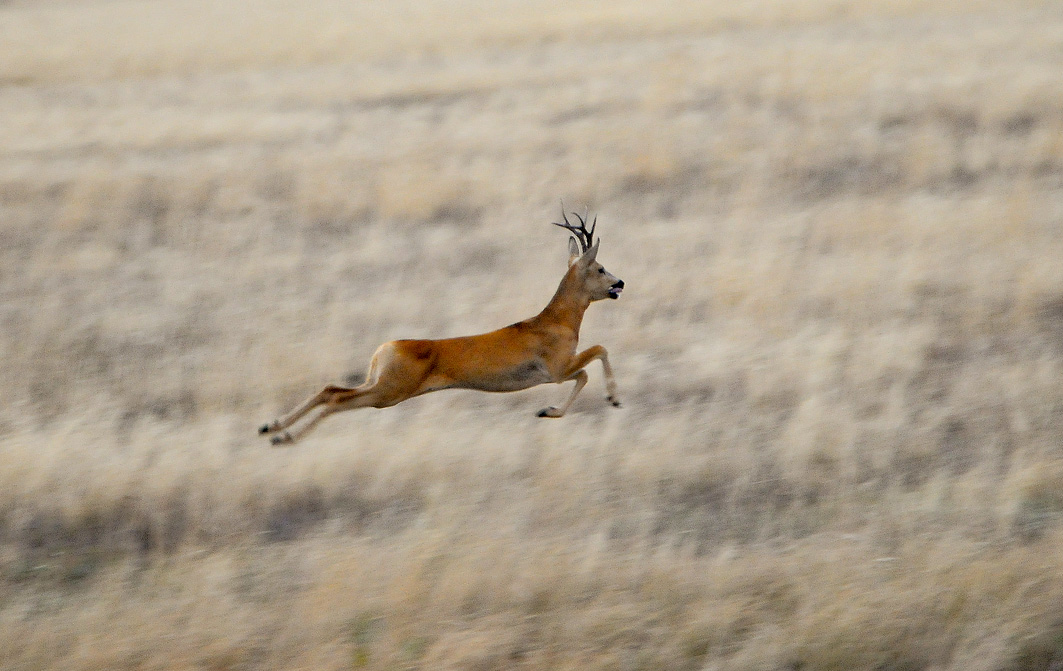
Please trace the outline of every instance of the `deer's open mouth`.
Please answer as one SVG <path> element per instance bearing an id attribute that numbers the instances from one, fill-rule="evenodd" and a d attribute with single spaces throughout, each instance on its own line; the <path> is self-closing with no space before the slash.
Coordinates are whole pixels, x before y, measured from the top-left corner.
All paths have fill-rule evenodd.
<path id="1" fill-rule="evenodd" d="M 623 281 L 620 281 L 615 284 L 608 290 L 608 294 L 611 299 L 617 299 L 621 293 L 624 285 Z"/>

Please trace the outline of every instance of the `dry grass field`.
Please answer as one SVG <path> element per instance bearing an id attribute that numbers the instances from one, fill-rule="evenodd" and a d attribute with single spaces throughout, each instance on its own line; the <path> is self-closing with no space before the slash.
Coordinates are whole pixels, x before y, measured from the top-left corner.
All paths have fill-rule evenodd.
<path id="1" fill-rule="evenodd" d="M 1063 668 L 1063 5 L 1029 0 L 766 0 L 745 3 L 425 0 L 385 3 L 282 0 L 0 1 L 0 667 L 6 670 L 349 669 L 1056 671 Z M 294 448 L 272 450 L 255 429 L 322 385 L 358 378 L 377 344 L 391 338 L 465 336 L 534 315 L 551 296 L 566 264 L 565 235 L 554 227 L 560 201 L 598 213 L 602 263 L 628 283 L 623 298 L 589 308 L 582 342 L 609 348 L 625 408 L 607 407 L 600 366 L 567 418 L 538 420 L 534 411 L 564 398 L 569 385 L 503 395 L 443 391 L 391 408 L 336 415 Z"/>

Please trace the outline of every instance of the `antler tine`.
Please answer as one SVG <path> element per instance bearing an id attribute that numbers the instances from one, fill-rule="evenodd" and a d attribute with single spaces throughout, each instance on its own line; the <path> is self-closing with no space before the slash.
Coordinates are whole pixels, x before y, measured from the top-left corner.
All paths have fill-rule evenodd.
<path id="1" fill-rule="evenodd" d="M 558 226 L 567 230 L 575 236 L 580 242 L 582 246 L 583 243 L 582 237 L 580 234 L 580 230 L 574 226 L 568 223 L 567 219 L 565 219 L 565 223 L 551 222 L 553 225 Z"/>
<path id="2" fill-rule="evenodd" d="M 555 225 L 564 228 L 570 232 L 580 245 L 583 251 L 586 251 L 589 247 L 587 244 L 584 236 L 585 232 L 585 226 L 576 227 L 570 223 L 563 209 L 562 210 L 562 216 L 564 223 L 552 222 Z"/>
<path id="3" fill-rule="evenodd" d="M 576 217 L 580 224 L 578 227 L 570 223 L 564 210 L 562 200 L 562 215 L 564 223 L 552 222 L 553 224 L 566 229 L 572 233 L 579 243 L 583 252 L 588 251 L 593 244 L 593 236 L 596 225 L 596 215 L 593 221 L 590 230 L 587 229 L 585 217 L 576 212 L 570 212 Z"/>
<path id="4" fill-rule="evenodd" d="M 578 229 L 574 229 L 581 242 L 582 251 L 586 252 L 589 249 L 590 245 L 589 241 L 586 235 L 586 229 L 585 220 L 577 212 L 573 211 L 572 214 L 576 217 L 580 224 Z"/>
<path id="5" fill-rule="evenodd" d="M 570 223 L 565 214 L 562 201 L 562 212 L 564 223 L 564 227 L 570 231 L 574 233 L 579 240 L 582 246 L 582 238 L 579 233 L 579 229 L 578 229 Z"/>
<path id="6" fill-rule="evenodd" d="M 592 229 L 588 231 L 586 227 L 586 221 L 585 217 L 576 212 L 571 213 L 579 220 L 580 224 L 579 229 L 573 228 L 579 237 L 584 252 L 586 251 L 593 245 L 593 238 L 594 226 L 592 223 Z"/>
<path id="7" fill-rule="evenodd" d="M 586 222 L 587 214 L 586 211 L 583 217 L 579 217 L 582 231 L 586 238 L 586 247 L 589 249 L 593 244 L 593 237 L 596 224 L 596 216 L 589 231 L 586 227 Z"/>

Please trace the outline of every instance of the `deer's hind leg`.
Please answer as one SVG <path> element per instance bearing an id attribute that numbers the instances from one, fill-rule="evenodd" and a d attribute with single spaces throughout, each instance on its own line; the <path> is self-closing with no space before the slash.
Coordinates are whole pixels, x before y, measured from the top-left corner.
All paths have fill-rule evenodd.
<path id="1" fill-rule="evenodd" d="M 260 434 L 274 433 L 286 429 L 317 407 L 327 403 L 337 394 L 354 391 L 354 389 L 332 385 L 328 385 L 299 405 L 287 414 L 269 423 L 262 425 L 259 429 Z M 273 442 L 288 442 L 284 440 L 276 440 L 283 436 L 275 436 Z"/>
<path id="2" fill-rule="evenodd" d="M 284 416 L 264 425 L 259 428 L 259 434 L 275 433 L 286 429 L 317 407 L 333 402 L 338 395 L 349 394 L 375 386 L 379 373 L 379 349 L 371 359 L 365 382 L 358 387 L 352 388 L 328 385 Z M 293 441 L 291 434 L 287 432 L 273 437 L 272 442 L 276 444 Z M 305 428 L 298 435 L 305 434 Z M 317 418 L 313 424 L 321 419 Z"/>
<path id="3" fill-rule="evenodd" d="M 366 407 L 376 406 L 379 400 L 372 383 L 368 383 L 359 387 L 352 389 L 338 387 L 327 387 L 311 400 L 319 399 L 322 395 L 326 395 L 323 399 L 306 409 L 300 417 L 307 414 L 317 407 L 322 409 L 296 430 L 285 430 L 271 438 L 271 444 L 278 445 L 294 443 L 305 435 L 326 417 L 336 412 Z M 285 428 L 296 421 L 292 420 Z"/>
<path id="4" fill-rule="evenodd" d="M 367 407 L 383 408 L 396 404 L 418 393 L 418 389 L 426 378 L 429 366 L 426 362 L 414 361 L 396 352 L 396 343 L 392 342 L 381 345 L 371 360 L 366 382 L 355 388 L 327 386 L 284 417 L 260 428 L 260 433 L 277 433 L 271 439 L 272 444 L 277 445 L 293 443 L 301 438 L 326 417 L 337 412 Z M 317 408 L 321 409 L 299 428 L 289 431 L 289 427 Z"/>

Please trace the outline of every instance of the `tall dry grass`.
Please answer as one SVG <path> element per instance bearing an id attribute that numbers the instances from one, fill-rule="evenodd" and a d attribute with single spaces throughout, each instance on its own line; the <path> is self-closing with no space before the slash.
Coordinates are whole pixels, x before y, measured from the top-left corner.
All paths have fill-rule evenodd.
<path id="1" fill-rule="evenodd" d="M 471 3 L 210 3 L 9 3 L 0 7 L 0 582 L 0 655 L 4 668 L 845 669 L 1057 669 L 1063 662 L 1063 87 L 1063 14 L 1051 3 L 747 3 L 737 7 L 543 2 L 488 8 Z M 548 300 L 565 265 L 564 237 L 549 225 L 559 200 L 599 212 L 603 262 L 628 283 L 623 299 L 590 309 L 582 339 L 609 347 L 626 407 L 606 408 L 599 370 L 569 416 L 554 423 L 532 415 L 568 391 L 551 386 L 511 395 L 435 394 L 390 409 L 335 416 L 294 450 L 269 450 L 253 429 L 320 385 L 358 377 L 377 343 L 394 337 L 439 337 L 488 330 L 534 314 Z"/>

